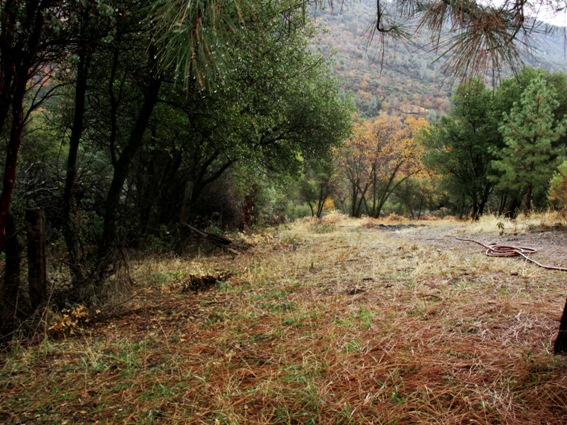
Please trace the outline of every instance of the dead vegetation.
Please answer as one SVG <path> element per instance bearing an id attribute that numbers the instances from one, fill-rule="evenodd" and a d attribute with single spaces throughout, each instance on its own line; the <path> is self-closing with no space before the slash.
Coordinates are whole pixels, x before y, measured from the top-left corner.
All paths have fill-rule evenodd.
<path id="1" fill-rule="evenodd" d="M 66 337 L 44 338 L 31 345 L 12 344 L 11 351 L 0 354 L 0 423 L 91 423 L 310 424 L 567 424 L 567 358 L 550 354 L 566 294 L 565 273 L 542 269 L 519 258 L 492 258 L 472 244 L 445 237 L 450 234 L 467 235 L 490 242 L 522 237 L 534 244 L 545 261 L 566 259 L 567 239 L 564 229 L 549 229 L 538 245 L 539 228 L 501 234 L 498 225 L 460 223 L 454 220 L 412 223 L 405 220 L 353 220 L 333 214 L 321 221 L 307 220 L 247 238 L 252 247 L 236 256 L 223 252 L 214 257 L 174 258 L 140 262 L 131 269 L 138 295 L 116 312 L 95 317 Z M 197 280 L 207 283 L 190 289 Z"/>

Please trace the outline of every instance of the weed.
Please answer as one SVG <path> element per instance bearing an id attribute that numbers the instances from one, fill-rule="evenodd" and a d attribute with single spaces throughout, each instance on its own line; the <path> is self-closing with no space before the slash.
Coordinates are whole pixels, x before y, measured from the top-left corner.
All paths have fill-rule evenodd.
<path id="1" fill-rule="evenodd" d="M 363 329 L 367 329 L 371 327 L 373 314 L 362 306 L 360 306 L 357 315 L 359 319 Z"/>
<path id="2" fill-rule="evenodd" d="M 269 301 L 271 302 L 260 304 L 260 308 L 271 311 L 272 313 L 279 314 L 297 310 L 297 301 L 289 301 L 275 302 Z"/>
<path id="3" fill-rule="evenodd" d="M 345 343 L 344 348 L 347 353 L 361 353 L 365 351 L 365 347 L 358 341 L 357 340 L 353 340 Z"/>
<path id="4" fill-rule="evenodd" d="M 220 291 L 224 291 L 226 292 L 231 290 L 232 288 L 230 284 L 225 281 L 217 281 L 216 284 L 216 289 Z"/>
<path id="5" fill-rule="evenodd" d="M 221 323 L 225 321 L 227 317 L 226 311 L 214 310 L 206 317 L 204 324 L 207 326 L 218 323 Z"/>
<path id="6" fill-rule="evenodd" d="M 273 290 L 264 295 L 262 298 L 269 299 L 273 299 L 277 300 L 284 299 L 288 297 L 288 295 L 287 291 L 283 290 Z"/>
<path id="7" fill-rule="evenodd" d="M 341 411 L 340 412 L 340 416 L 339 423 L 343 423 L 348 424 L 352 423 L 354 418 L 354 411 L 349 405 L 346 401 L 342 407 Z"/>
<path id="8" fill-rule="evenodd" d="M 500 221 L 498 221 L 496 225 L 499 230 L 499 234 L 502 235 L 504 234 L 505 225 L 504 222 Z"/>
<path id="9" fill-rule="evenodd" d="M 397 385 L 394 385 L 394 389 L 391 394 L 391 399 L 394 404 L 401 404 L 405 403 L 406 399 L 406 398 L 399 393 Z"/>
<path id="10" fill-rule="evenodd" d="M 86 373 L 90 373 L 94 372 L 97 373 L 106 371 L 110 369 L 112 365 L 108 360 L 109 360 L 107 355 L 99 350 L 95 347 L 87 347 L 84 352 L 80 356 L 80 361 L 84 368 Z"/>
<path id="11" fill-rule="evenodd" d="M 300 318 L 302 317 L 295 316 L 292 316 L 284 318 L 283 323 L 288 326 L 301 326 L 302 319 Z"/>
<path id="12" fill-rule="evenodd" d="M 169 273 L 160 272 L 156 272 L 146 277 L 147 281 L 150 286 L 156 285 L 157 286 L 164 286 L 170 283 L 170 277 Z"/>

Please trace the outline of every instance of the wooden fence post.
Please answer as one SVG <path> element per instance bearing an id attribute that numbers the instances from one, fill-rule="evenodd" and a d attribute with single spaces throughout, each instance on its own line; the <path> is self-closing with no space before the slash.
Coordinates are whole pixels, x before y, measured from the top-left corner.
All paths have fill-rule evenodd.
<path id="1" fill-rule="evenodd" d="M 47 282 L 46 259 L 45 222 L 45 213 L 43 208 L 35 208 L 26 210 L 27 234 L 28 269 L 29 291 L 30 300 L 33 309 L 36 310 L 47 301 Z"/>

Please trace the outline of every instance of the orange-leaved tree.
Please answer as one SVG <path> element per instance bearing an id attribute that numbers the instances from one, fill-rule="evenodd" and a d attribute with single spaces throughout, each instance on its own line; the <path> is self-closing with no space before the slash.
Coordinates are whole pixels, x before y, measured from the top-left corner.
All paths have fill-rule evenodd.
<path id="1" fill-rule="evenodd" d="M 337 152 L 335 162 L 338 170 L 348 183 L 350 203 L 350 216 L 358 217 L 364 212 L 373 217 L 379 217 L 386 202 L 390 196 L 399 185 L 409 178 L 422 170 L 421 160 L 422 148 L 415 136 L 427 125 L 427 121 L 423 119 L 408 118 L 404 120 L 395 116 L 381 115 L 373 121 L 361 121 L 355 125 L 353 135 Z"/>
<path id="2" fill-rule="evenodd" d="M 368 161 L 368 148 L 369 142 L 365 137 L 365 133 L 364 129 L 367 124 L 367 121 L 360 121 L 355 123 L 353 130 L 352 136 L 345 141 L 343 145 L 336 149 L 334 153 L 334 161 L 338 180 L 342 183 L 346 182 L 349 201 L 349 214 L 354 217 L 360 217 L 365 196 L 369 186 L 367 165 Z"/>

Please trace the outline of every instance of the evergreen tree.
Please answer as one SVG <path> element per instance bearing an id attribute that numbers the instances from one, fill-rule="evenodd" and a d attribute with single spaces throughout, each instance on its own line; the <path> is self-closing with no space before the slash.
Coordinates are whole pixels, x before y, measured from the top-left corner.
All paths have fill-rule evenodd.
<path id="1" fill-rule="evenodd" d="M 447 116 L 443 117 L 439 123 L 434 124 L 424 137 L 424 142 L 428 150 L 425 161 L 428 166 L 442 177 L 441 186 L 452 194 L 451 199 L 465 200 L 465 205 L 454 205 L 471 211 L 472 218 L 477 219 L 483 214 L 485 206 L 494 188 L 495 183 L 491 178 L 493 171 L 491 163 L 495 158 L 493 153 L 502 143 L 493 106 L 494 101 L 492 92 L 479 80 L 473 80 L 467 83 L 460 85 L 452 99 L 453 107 Z"/>
<path id="2" fill-rule="evenodd" d="M 493 166 L 503 173 L 497 186 L 525 192 L 524 205 L 525 215 L 529 214 L 534 196 L 540 195 L 546 191 L 551 177 L 564 151 L 564 147 L 553 145 L 567 130 L 567 118 L 557 121 L 554 117 L 554 111 L 558 105 L 557 96 L 554 88 L 546 82 L 542 76 L 537 76 L 530 83 L 523 92 L 519 103 L 515 102 L 510 112 L 504 114 L 499 130 L 504 138 L 505 146 L 498 154 L 499 159 L 494 161 Z"/>

